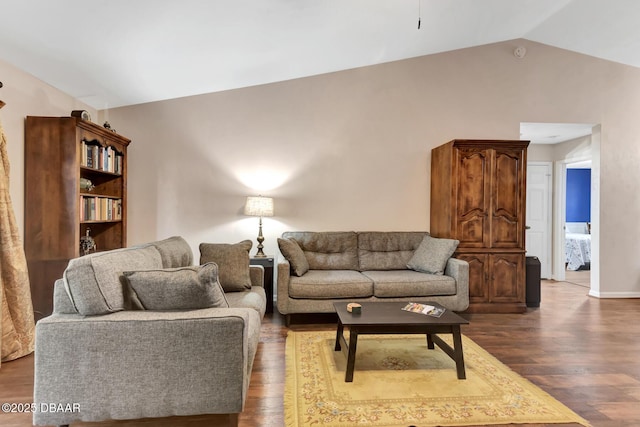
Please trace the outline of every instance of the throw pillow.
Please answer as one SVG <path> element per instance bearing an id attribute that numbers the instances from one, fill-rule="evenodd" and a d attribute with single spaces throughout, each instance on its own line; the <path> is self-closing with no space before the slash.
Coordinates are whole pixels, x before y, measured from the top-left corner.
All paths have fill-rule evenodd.
<path id="1" fill-rule="evenodd" d="M 67 292 L 77 311 L 82 315 L 100 315 L 128 309 L 128 301 L 121 281 L 122 271 L 133 270 L 159 269 L 163 267 L 161 256 L 157 249 L 151 246 L 142 247 L 126 248 L 94 253 L 70 260 L 68 265 L 64 272 L 65 285 Z"/>
<path id="2" fill-rule="evenodd" d="M 426 235 L 414 253 L 407 266 L 411 269 L 422 272 L 440 275 L 443 275 L 448 260 L 454 253 L 459 243 L 458 240 L 451 239 L 435 238 L 429 235 Z"/>
<path id="3" fill-rule="evenodd" d="M 299 277 L 305 274 L 309 269 L 309 263 L 299 245 L 293 240 L 285 238 L 278 238 L 277 240 L 280 251 L 289 262 L 291 267 L 293 274 Z"/>
<path id="4" fill-rule="evenodd" d="M 230 307 L 218 280 L 218 266 L 214 263 L 208 263 L 200 266 L 195 266 L 154 270 L 134 271 L 126 271 L 122 274 L 133 291 L 132 297 L 138 308 L 146 310 L 176 310 L 197 309 L 213 307 Z"/>
<path id="5" fill-rule="evenodd" d="M 199 245 L 200 253 L 200 264 L 204 264 L 210 262 L 214 262 L 218 265 L 219 279 L 222 286 L 225 292 L 245 291 L 252 288 L 249 269 L 249 263 L 250 259 L 249 255 L 252 245 L 251 240 L 245 240 L 235 244 L 224 244 L 202 243 Z"/>

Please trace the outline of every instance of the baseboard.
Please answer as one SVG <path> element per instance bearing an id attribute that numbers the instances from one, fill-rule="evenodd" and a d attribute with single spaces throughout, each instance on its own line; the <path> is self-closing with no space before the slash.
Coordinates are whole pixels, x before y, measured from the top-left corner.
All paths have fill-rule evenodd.
<path id="1" fill-rule="evenodd" d="M 589 296 L 605 299 L 624 298 L 640 298 L 640 292 L 602 292 L 594 291 L 592 288 L 589 292 Z"/>

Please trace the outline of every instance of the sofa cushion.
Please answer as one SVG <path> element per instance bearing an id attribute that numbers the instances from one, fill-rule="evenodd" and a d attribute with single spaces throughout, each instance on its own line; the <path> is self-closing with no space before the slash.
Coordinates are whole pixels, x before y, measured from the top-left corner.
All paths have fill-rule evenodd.
<path id="1" fill-rule="evenodd" d="M 420 245 L 416 250 L 413 256 L 407 265 L 411 269 L 422 272 L 442 275 L 446 266 L 447 261 L 454 253 L 459 243 L 459 240 L 436 238 L 426 235 Z"/>
<path id="2" fill-rule="evenodd" d="M 162 263 L 164 268 L 173 268 L 191 266 L 193 263 L 193 253 L 189 244 L 181 236 L 174 236 L 166 239 L 150 243 L 148 244 L 156 247 L 162 257 Z"/>
<path id="3" fill-rule="evenodd" d="M 406 270 L 409 261 L 427 233 L 425 232 L 359 232 L 358 240 L 359 267 L 361 271 L 372 270 Z"/>
<path id="4" fill-rule="evenodd" d="M 139 309 L 152 310 L 174 310 L 197 309 L 213 307 L 229 307 L 222 288 L 218 280 L 218 266 L 214 263 L 207 263 L 200 266 L 193 266 L 153 270 L 133 271 L 124 271 L 123 275 L 134 294 L 134 301 Z"/>
<path id="5" fill-rule="evenodd" d="M 406 297 L 426 297 L 431 296 L 456 295 L 456 281 L 451 277 L 443 275 L 437 275 L 413 271 L 414 270 L 394 270 L 390 271 L 366 271 L 362 273 L 374 282 L 374 296 L 381 298 Z"/>
<path id="6" fill-rule="evenodd" d="M 358 270 L 359 268 L 357 245 L 357 234 L 354 232 L 285 232 L 282 237 L 294 240 L 299 245 L 308 261 L 310 270 Z"/>
<path id="7" fill-rule="evenodd" d="M 63 275 L 69 296 L 80 315 L 96 315 L 125 310 L 127 302 L 120 277 L 123 271 L 135 270 L 158 269 L 162 268 L 162 260 L 159 251 L 153 246 L 128 248 L 92 254 L 71 260 L 65 270 Z"/>
<path id="8" fill-rule="evenodd" d="M 265 289 L 259 286 L 255 286 L 250 290 L 239 292 L 232 292 L 225 294 L 230 308 L 251 308 L 257 311 L 263 317 L 266 311 L 266 296 Z"/>
<path id="9" fill-rule="evenodd" d="M 277 240 L 280 251 L 289 262 L 290 264 L 292 273 L 297 276 L 301 276 L 309 270 L 309 264 L 302 250 L 295 240 L 283 238 L 278 238 Z"/>
<path id="10" fill-rule="evenodd" d="M 200 264 L 204 264 L 210 262 L 215 262 L 218 266 L 219 276 L 219 280 L 225 292 L 243 291 L 251 288 L 251 283 L 249 269 L 250 258 L 249 255 L 252 245 L 251 240 L 245 240 L 235 244 L 225 244 L 203 243 L 199 244 L 200 254 Z"/>
<path id="11" fill-rule="evenodd" d="M 322 299 L 341 298 L 363 298 L 373 296 L 373 282 L 368 278 L 359 272 L 351 270 L 309 270 L 306 274 L 300 277 L 291 276 L 289 286 L 289 297 L 294 298 Z"/>

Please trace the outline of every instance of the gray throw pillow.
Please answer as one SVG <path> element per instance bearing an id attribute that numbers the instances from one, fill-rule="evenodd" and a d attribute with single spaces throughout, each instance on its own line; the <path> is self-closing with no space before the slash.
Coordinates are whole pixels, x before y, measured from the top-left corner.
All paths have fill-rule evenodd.
<path id="1" fill-rule="evenodd" d="M 293 240 L 285 238 L 278 238 L 277 240 L 279 248 L 284 257 L 289 261 L 293 274 L 299 277 L 305 274 L 309 269 L 309 263 L 299 245 Z"/>
<path id="2" fill-rule="evenodd" d="M 225 244 L 203 243 L 199 245 L 200 255 L 200 264 L 204 264 L 210 262 L 214 262 L 218 265 L 219 279 L 222 286 L 225 292 L 230 292 L 243 291 L 251 289 L 251 285 L 249 265 L 250 261 L 249 253 L 253 243 L 249 240 L 245 240 L 235 244 Z"/>
<path id="3" fill-rule="evenodd" d="M 459 243 L 459 240 L 450 239 L 436 238 L 426 235 L 419 246 L 415 251 L 407 266 L 411 269 L 418 271 L 432 274 L 443 275 L 448 260 L 454 253 Z"/>
<path id="4" fill-rule="evenodd" d="M 159 269 L 163 268 L 161 256 L 158 250 L 151 246 L 118 249 L 91 254 L 70 260 L 68 265 L 64 272 L 66 290 L 77 311 L 82 315 L 99 315 L 124 310 L 128 308 L 127 296 L 121 280 L 123 271 Z"/>
<path id="5" fill-rule="evenodd" d="M 132 295 L 133 303 L 138 308 L 146 310 L 176 310 L 197 309 L 213 307 L 230 307 L 218 279 L 218 266 L 214 263 L 208 263 L 200 266 L 195 266 L 154 270 L 134 271 L 123 272 L 124 278 L 133 291 Z"/>

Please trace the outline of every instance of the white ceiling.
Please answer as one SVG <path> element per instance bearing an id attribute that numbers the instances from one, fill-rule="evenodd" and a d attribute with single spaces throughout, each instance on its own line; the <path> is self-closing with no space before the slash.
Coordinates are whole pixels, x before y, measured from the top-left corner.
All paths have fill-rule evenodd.
<path id="1" fill-rule="evenodd" d="M 520 139 L 530 141 L 534 144 L 555 144 L 586 136 L 591 135 L 594 124 L 568 123 L 520 123 Z"/>
<path id="2" fill-rule="evenodd" d="M 522 38 L 640 67 L 640 0 L 171 0 L 0 0 L 0 58 L 98 109 L 109 108 L 262 84 L 375 64 L 501 41 Z M 416 28 L 420 15 L 421 29 Z"/>

